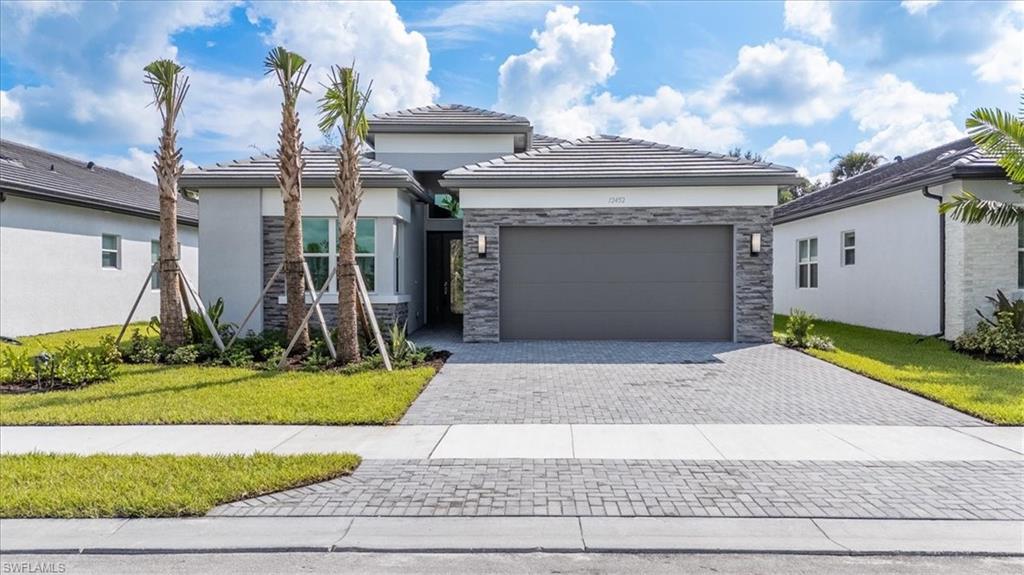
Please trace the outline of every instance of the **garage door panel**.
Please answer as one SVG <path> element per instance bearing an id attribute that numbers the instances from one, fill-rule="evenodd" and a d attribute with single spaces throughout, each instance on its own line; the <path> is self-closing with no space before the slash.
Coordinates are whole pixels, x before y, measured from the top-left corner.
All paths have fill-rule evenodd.
<path id="1" fill-rule="evenodd" d="M 575 227 L 513 227 L 500 229 L 500 330 L 502 339 L 627 339 L 650 340 L 732 340 L 733 287 L 732 230 L 730 226 L 579 226 Z"/>
<path id="2" fill-rule="evenodd" d="M 634 253 L 644 253 L 652 248 L 656 249 L 664 243 L 672 243 L 672 253 L 700 252 L 711 249 L 721 252 L 728 252 L 732 233 L 728 226 L 621 226 L 615 227 L 601 226 L 581 227 L 572 228 L 575 233 L 565 234 L 566 227 L 505 228 L 515 234 L 513 243 L 501 246 L 503 254 L 546 254 L 555 249 L 563 253 L 619 254 Z M 529 229 L 528 234 L 515 232 Z"/>
<path id="3" fill-rule="evenodd" d="M 706 310 L 680 316 L 671 317 L 661 312 L 610 311 L 599 315 L 589 312 L 524 312 L 502 317 L 503 331 L 506 327 L 520 339 L 583 340 L 686 340 L 699 341 L 732 340 L 731 328 L 718 323 L 719 312 Z"/>
<path id="4" fill-rule="evenodd" d="M 502 271 L 512 277 L 521 278 L 536 274 L 544 277 L 546 281 L 553 283 L 580 281 L 644 282 L 657 281 L 731 281 L 732 269 L 731 257 L 726 254 L 710 252 L 627 254 L 567 254 L 556 252 L 541 254 L 518 254 L 509 256 L 503 253 L 501 257 Z M 692 270 L 701 270 L 700 278 L 696 278 Z"/>
<path id="5" fill-rule="evenodd" d="M 563 284 L 523 283 L 507 294 L 502 294 L 506 309 L 525 311 L 590 311 L 596 313 L 607 311 L 654 311 L 671 313 L 678 311 L 694 311 L 710 309 L 728 312 L 732 302 L 722 296 L 730 293 L 730 284 L 723 282 L 708 282 L 688 284 L 644 283 L 608 283 L 595 287 L 592 282 L 573 282 Z"/>

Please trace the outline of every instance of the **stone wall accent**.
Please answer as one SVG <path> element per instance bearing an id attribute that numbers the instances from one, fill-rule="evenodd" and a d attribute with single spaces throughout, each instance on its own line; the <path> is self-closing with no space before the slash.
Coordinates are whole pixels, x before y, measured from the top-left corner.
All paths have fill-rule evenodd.
<path id="1" fill-rule="evenodd" d="M 283 239 L 283 217 L 263 217 L 263 278 L 264 286 L 284 258 Z M 286 326 L 286 305 L 279 302 L 278 298 L 285 295 L 285 280 L 282 272 L 264 298 L 263 305 L 263 325 L 265 330 L 284 330 Z M 389 338 L 390 327 L 394 324 L 404 325 L 408 317 L 408 302 L 390 304 L 373 304 L 373 310 L 385 338 Z M 321 308 L 329 329 L 333 329 L 336 323 L 337 313 L 337 303 L 321 302 Z M 315 313 L 310 320 L 311 333 L 319 333 L 319 322 Z"/>
<path id="2" fill-rule="evenodd" d="M 986 298 L 1001 290 L 1011 297 L 1024 295 L 1017 287 L 1017 226 L 997 227 L 986 224 L 964 224 L 947 216 L 946 222 L 945 282 L 946 290 L 945 327 L 944 338 L 952 340 L 964 333 L 974 331 L 980 319 L 975 310 L 990 312 L 992 307 Z"/>
<path id="3" fill-rule="evenodd" d="M 624 225 L 733 225 L 735 238 L 734 319 L 736 327 L 735 337 L 738 342 L 760 343 L 772 341 L 772 243 L 771 206 L 740 206 L 734 207 L 589 208 L 527 209 L 464 209 L 464 235 L 475 249 L 478 234 L 486 235 L 487 257 L 479 258 L 467 251 L 464 282 L 465 297 L 464 338 L 466 342 L 493 342 L 499 340 L 500 230 L 501 226 L 601 226 Z M 750 255 L 750 235 L 756 232 L 762 233 L 762 252 L 756 257 Z"/>

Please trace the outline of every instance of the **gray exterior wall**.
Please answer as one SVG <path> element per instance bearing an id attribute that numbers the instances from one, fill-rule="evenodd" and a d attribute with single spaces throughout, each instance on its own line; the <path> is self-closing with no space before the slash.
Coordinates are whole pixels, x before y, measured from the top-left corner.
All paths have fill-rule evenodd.
<path id="1" fill-rule="evenodd" d="M 772 243 L 771 206 L 744 206 L 738 207 L 606 208 L 510 209 L 464 209 L 464 234 L 467 246 L 475 249 L 477 235 L 484 234 L 487 242 L 487 257 L 480 258 L 467 248 L 464 283 L 465 296 L 464 339 L 468 342 L 493 342 L 499 340 L 500 257 L 501 251 L 499 231 L 502 226 L 546 226 L 673 225 L 732 225 L 734 230 L 734 310 L 735 338 L 737 342 L 763 343 L 772 341 Z M 762 234 L 762 249 L 759 256 L 750 255 L 750 235 L 755 232 Z"/>
<path id="2" fill-rule="evenodd" d="M 258 300 L 263 284 L 260 246 L 262 241 L 261 220 L 261 191 L 256 188 L 244 189 L 205 189 L 199 196 L 201 219 L 199 230 L 199 244 L 203 246 L 199 253 L 199 290 L 206 302 L 224 298 L 225 305 L 223 321 L 240 325 L 251 306 Z M 258 310 L 243 330 L 262 331 L 261 314 Z"/>
<path id="3" fill-rule="evenodd" d="M 263 270 L 261 288 L 268 281 L 278 265 L 283 261 L 284 254 L 283 239 L 283 217 L 262 217 L 262 252 Z M 279 298 L 285 295 L 285 282 L 281 274 L 263 299 L 262 330 L 285 330 L 287 315 L 285 304 L 279 302 Z M 396 323 L 405 324 L 409 314 L 409 304 L 405 302 L 389 304 L 373 304 L 373 309 L 382 331 L 387 339 L 390 326 Z M 337 302 L 321 302 L 321 307 L 329 330 L 334 328 L 337 318 Z M 310 329 L 319 332 L 319 322 L 315 314 L 310 319 Z"/>

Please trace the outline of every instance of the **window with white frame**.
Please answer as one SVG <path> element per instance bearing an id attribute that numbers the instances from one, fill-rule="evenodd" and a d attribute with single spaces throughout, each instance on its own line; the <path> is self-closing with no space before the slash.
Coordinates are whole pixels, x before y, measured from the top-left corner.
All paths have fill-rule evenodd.
<path id="1" fill-rule="evenodd" d="M 1018 239 L 1017 262 L 1017 285 L 1019 289 L 1024 289 L 1024 221 L 1018 222 Z"/>
<path id="2" fill-rule="evenodd" d="M 103 268 L 116 269 L 121 268 L 121 239 L 119 235 L 102 234 L 101 239 L 101 262 Z"/>
<path id="3" fill-rule="evenodd" d="M 818 288 L 818 242 L 817 238 L 808 238 L 806 239 L 798 240 L 798 260 L 797 279 L 799 288 Z"/>
<path id="4" fill-rule="evenodd" d="M 160 244 L 159 240 L 151 240 L 151 264 L 154 264 L 160 260 Z M 159 266 L 156 267 L 151 277 L 150 286 L 152 290 L 160 290 L 160 273 Z"/>
<path id="5" fill-rule="evenodd" d="M 336 219 L 330 218 L 303 218 L 304 257 L 309 266 L 313 281 L 317 289 L 321 288 L 336 265 L 338 250 L 338 243 Z M 375 288 L 375 220 L 371 218 L 358 218 L 356 226 L 356 259 L 362 273 L 368 291 L 373 292 Z M 336 292 L 336 283 L 332 282 L 328 289 L 329 294 Z"/>
<path id="6" fill-rule="evenodd" d="M 841 237 L 841 266 L 853 266 L 856 262 L 856 241 L 855 232 L 851 230 L 842 232 Z"/>

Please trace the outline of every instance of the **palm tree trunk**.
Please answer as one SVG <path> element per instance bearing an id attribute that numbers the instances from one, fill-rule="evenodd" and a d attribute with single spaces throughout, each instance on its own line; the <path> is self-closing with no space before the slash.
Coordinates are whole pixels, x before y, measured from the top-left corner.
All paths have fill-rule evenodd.
<path id="1" fill-rule="evenodd" d="M 304 355 L 310 346 L 309 329 L 303 324 L 306 308 L 302 226 L 301 187 L 302 160 L 301 155 L 301 134 L 294 105 L 287 102 L 282 106 L 282 124 L 279 142 L 279 172 L 278 176 L 283 196 L 284 208 L 284 246 L 287 311 L 287 335 L 290 340 L 297 332 L 301 334 L 293 349 L 295 355 Z"/>
<path id="2" fill-rule="evenodd" d="M 338 195 L 336 202 L 339 230 L 339 239 L 337 288 L 338 292 L 337 346 L 338 360 L 342 365 L 359 361 L 358 324 L 356 267 L 356 220 L 360 196 L 360 191 L 358 143 L 354 137 L 347 135 L 343 139 L 336 184 Z"/>
<path id="3" fill-rule="evenodd" d="M 165 122 L 161 135 L 160 146 L 156 167 L 158 179 L 160 210 L 160 322 L 161 341 L 165 346 L 176 347 L 185 344 L 185 333 L 179 277 L 177 226 L 177 181 L 180 170 L 180 150 L 176 150 L 176 134 L 172 125 Z"/>

